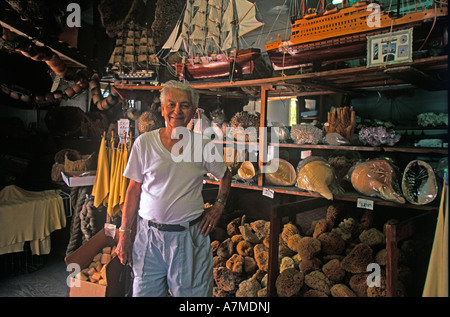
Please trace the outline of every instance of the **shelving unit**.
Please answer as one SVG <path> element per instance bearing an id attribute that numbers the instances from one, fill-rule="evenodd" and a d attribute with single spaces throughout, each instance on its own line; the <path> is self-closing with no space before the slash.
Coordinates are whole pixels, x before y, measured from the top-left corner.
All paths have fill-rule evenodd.
<path id="1" fill-rule="evenodd" d="M 260 127 L 267 127 L 267 106 L 269 97 L 319 96 L 323 95 L 341 93 L 353 96 L 363 96 L 372 91 L 382 90 L 418 88 L 432 90 L 446 89 L 447 79 L 447 55 L 420 59 L 400 65 L 388 65 L 381 67 L 368 68 L 364 66 L 358 67 L 251 80 L 235 81 L 194 82 L 189 84 L 205 95 L 230 95 L 237 97 L 246 95 L 261 100 Z M 278 275 L 278 238 L 281 227 L 281 218 L 286 217 L 292 218 L 298 213 L 331 204 L 319 194 L 306 192 L 294 186 L 289 187 L 265 185 L 263 173 L 259 173 L 255 183 L 245 183 L 233 182 L 231 187 L 258 192 L 267 189 L 283 196 L 295 197 L 297 202 L 271 206 L 270 218 L 271 246 L 269 252 L 269 294 L 275 296 L 275 280 Z M 268 141 L 266 129 L 261 129 L 258 142 L 246 142 L 218 140 L 213 141 L 224 146 L 235 146 L 240 145 L 251 146 L 259 153 L 255 169 L 260 170 L 267 161 L 268 147 L 272 146 L 295 151 L 325 151 L 329 152 L 337 150 L 354 151 L 368 154 L 393 155 L 420 155 L 443 156 L 448 155 L 448 148 L 422 148 L 401 146 L 397 147 L 377 146 L 379 147 L 350 145 L 344 146 L 280 143 Z M 397 242 L 411 234 L 413 221 L 387 226 L 387 252 L 388 256 L 387 273 L 387 293 L 390 297 L 395 295 L 397 272 Z M 420 206 L 408 203 L 402 204 L 365 196 L 354 191 L 334 196 L 333 200 L 356 204 L 359 198 L 372 200 L 375 208 L 398 208 L 415 210 L 414 219 L 419 219 L 422 215 L 439 210 L 436 202 Z M 116 82 L 114 88 L 120 93 L 127 90 L 140 91 L 158 91 L 161 86 L 129 86 Z M 219 182 L 204 178 L 204 184 L 218 185 Z"/>

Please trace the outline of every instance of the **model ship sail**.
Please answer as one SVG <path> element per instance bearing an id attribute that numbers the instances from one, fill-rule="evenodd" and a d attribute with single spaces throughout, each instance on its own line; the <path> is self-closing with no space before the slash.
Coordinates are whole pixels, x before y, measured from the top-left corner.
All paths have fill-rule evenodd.
<path id="1" fill-rule="evenodd" d="M 245 0 L 187 0 L 183 17 L 177 24 L 163 47 L 173 53 L 178 52 L 181 58 L 176 64 L 177 75 L 181 78 L 194 79 L 219 77 L 233 75 L 252 74 L 255 61 L 260 55 L 260 49 L 241 47 L 239 39 L 246 34 L 260 27 L 265 24 L 257 20 L 255 4 Z"/>
<path id="2" fill-rule="evenodd" d="M 114 74 L 115 80 L 138 81 L 146 82 L 157 80 L 156 71 L 158 64 L 158 60 L 156 56 L 154 43 L 149 29 L 141 27 L 135 24 L 129 24 L 118 34 L 114 50 L 109 60 L 108 67 Z"/>
<path id="3" fill-rule="evenodd" d="M 285 41 L 279 39 L 266 45 L 266 50 L 274 70 L 296 68 L 309 65 L 314 65 L 365 58 L 366 54 L 367 36 L 382 34 L 400 30 L 413 28 L 413 50 L 421 49 L 432 43 L 437 43 L 436 47 L 442 49 L 446 44 L 443 35 L 446 31 L 446 21 L 448 13 L 447 1 L 434 2 L 432 7 L 424 7 L 420 4 L 402 11 L 399 7 L 398 12 L 386 11 L 380 6 L 378 23 L 373 23 L 375 8 L 365 1 L 357 2 L 350 6 L 346 0 L 341 8 L 331 5 L 327 7 L 325 0 L 320 0 L 319 10 L 310 9 L 306 10 L 306 0 L 302 0 L 300 7 L 300 17 L 298 18 L 295 13 L 291 20 L 291 34 L 289 39 Z"/>

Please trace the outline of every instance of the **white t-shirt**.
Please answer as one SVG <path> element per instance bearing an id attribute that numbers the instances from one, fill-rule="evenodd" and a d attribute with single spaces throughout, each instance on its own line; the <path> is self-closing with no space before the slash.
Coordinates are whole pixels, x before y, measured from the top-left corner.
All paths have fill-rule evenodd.
<path id="1" fill-rule="evenodd" d="M 222 156 L 210 139 L 204 139 L 201 134 L 194 133 L 185 129 L 190 137 L 184 139 L 173 146 L 173 151 L 183 145 L 183 156 L 173 156 L 170 151 L 166 149 L 162 143 L 158 129 L 140 135 L 134 142 L 125 171 L 124 176 L 142 184 L 142 189 L 139 210 L 139 214 L 142 218 L 159 223 L 176 224 L 187 222 L 196 218 L 203 212 L 204 201 L 202 196 L 203 176 L 209 172 L 218 179 L 222 178 L 227 168 Z"/>

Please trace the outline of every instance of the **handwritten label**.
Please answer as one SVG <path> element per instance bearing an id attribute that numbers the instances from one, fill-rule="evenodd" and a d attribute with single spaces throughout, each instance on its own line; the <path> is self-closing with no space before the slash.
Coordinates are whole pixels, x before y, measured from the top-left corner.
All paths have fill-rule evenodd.
<path id="1" fill-rule="evenodd" d="M 364 199 L 358 198 L 357 201 L 357 207 L 359 208 L 373 210 L 374 202 L 375 201 Z"/>
<path id="2" fill-rule="evenodd" d="M 121 145 L 122 144 L 123 144 L 125 140 L 124 141 L 125 134 L 126 136 L 128 141 L 128 134 L 130 126 L 130 121 L 127 119 L 121 119 L 119 120 L 118 121 L 118 133 Z"/>
<path id="3" fill-rule="evenodd" d="M 274 191 L 270 189 L 266 188 L 263 188 L 262 195 L 268 197 L 272 199 L 274 198 Z"/>

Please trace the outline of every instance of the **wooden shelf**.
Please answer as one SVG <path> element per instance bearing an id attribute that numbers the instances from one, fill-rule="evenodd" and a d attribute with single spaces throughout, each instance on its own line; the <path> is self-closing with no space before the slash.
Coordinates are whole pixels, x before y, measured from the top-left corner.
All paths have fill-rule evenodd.
<path id="1" fill-rule="evenodd" d="M 247 80 L 230 81 L 224 80 L 190 82 L 191 86 L 205 93 L 218 94 L 224 94 L 228 93 L 239 94 L 245 93 L 256 98 L 263 98 L 260 87 L 267 87 L 267 97 L 300 96 L 305 96 L 341 93 L 353 95 L 363 95 L 382 86 L 392 89 L 418 88 L 432 90 L 447 90 L 447 73 L 448 55 L 417 59 L 409 63 L 403 63 L 399 65 L 389 65 L 381 67 L 369 67 L 364 66 L 338 69 L 276 77 Z M 423 73 L 427 73 L 434 78 L 438 79 L 439 84 L 431 87 L 425 82 L 423 87 L 417 87 L 417 80 L 408 76 L 403 76 L 399 79 L 398 73 L 391 70 L 400 69 L 405 72 L 411 69 L 416 69 Z M 158 90 L 162 87 L 155 85 L 125 85 L 119 82 L 114 82 L 115 89 L 138 90 Z"/>
<path id="2" fill-rule="evenodd" d="M 344 194 L 338 195 L 334 195 L 334 201 L 340 201 L 355 202 L 359 199 L 373 200 L 374 205 L 401 208 L 411 209 L 425 211 L 436 210 L 440 207 L 432 204 L 424 205 L 416 205 L 408 203 L 402 204 L 394 202 L 383 200 L 379 198 L 366 196 L 360 194 L 356 192 L 345 192 Z M 250 185 L 243 183 L 238 183 L 233 181 L 231 186 L 235 188 L 263 191 L 263 189 L 268 189 L 281 194 L 294 195 L 306 197 L 319 198 L 326 199 L 318 193 L 311 193 L 298 188 L 294 186 L 270 186 L 272 185 L 264 186 L 260 186 L 256 184 Z M 204 183 L 209 184 L 215 185 L 219 185 L 219 182 L 205 178 Z"/>
<path id="3" fill-rule="evenodd" d="M 360 151 L 381 152 L 413 153 L 422 154 L 441 154 L 448 155 L 448 148 L 430 148 L 408 147 L 379 147 L 352 145 L 328 145 L 320 144 L 316 145 L 308 144 L 281 143 L 268 143 L 272 146 L 277 146 L 281 148 L 288 148 L 311 149 L 336 150 Z"/>

